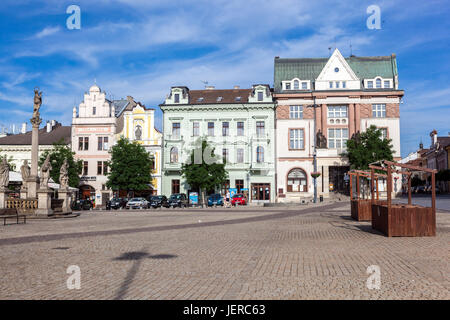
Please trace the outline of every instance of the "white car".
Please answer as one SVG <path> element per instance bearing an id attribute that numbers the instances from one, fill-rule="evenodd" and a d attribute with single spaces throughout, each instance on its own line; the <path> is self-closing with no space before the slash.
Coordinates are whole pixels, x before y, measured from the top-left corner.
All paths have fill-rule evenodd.
<path id="1" fill-rule="evenodd" d="M 139 197 L 137 198 L 133 198 L 128 201 L 126 205 L 126 209 L 144 209 L 148 208 L 148 201 L 144 198 Z"/>

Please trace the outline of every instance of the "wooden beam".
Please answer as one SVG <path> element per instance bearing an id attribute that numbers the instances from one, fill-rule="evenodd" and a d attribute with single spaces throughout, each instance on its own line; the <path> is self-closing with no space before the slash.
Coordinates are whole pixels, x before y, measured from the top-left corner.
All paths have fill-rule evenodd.
<path id="1" fill-rule="evenodd" d="M 374 204 L 374 181 L 375 177 L 374 173 L 374 169 L 371 169 L 371 204 Z"/>
<path id="2" fill-rule="evenodd" d="M 359 175 L 358 172 L 356 176 L 357 178 L 357 182 L 356 180 L 357 186 L 357 198 L 359 201 L 360 195 L 360 186 Z"/>
<path id="3" fill-rule="evenodd" d="M 384 163 L 388 165 L 397 166 L 399 167 L 417 171 L 419 171 L 431 173 L 436 173 L 437 171 L 436 169 L 432 169 L 423 167 L 416 166 L 408 164 L 403 164 L 395 162 L 385 160 Z"/>
<path id="4" fill-rule="evenodd" d="M 412 203 L 411 188 L 411 176 L 409 176 L 408 179 L 408 204 L 411 205 Z"/>
<path id="5" fill-rule="evenodd" d="M 432 184 L 432 210 L 434 216 L 436 212 L 436 198 L 435 181 L 435 174 L 433 171 L 432 176 L 431 182 Z"/>

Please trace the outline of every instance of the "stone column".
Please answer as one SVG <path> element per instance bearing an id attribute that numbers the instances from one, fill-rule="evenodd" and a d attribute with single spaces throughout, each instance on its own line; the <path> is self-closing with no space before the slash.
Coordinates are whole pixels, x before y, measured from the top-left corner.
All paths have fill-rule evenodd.
<path id="1" fill-rule="evenodd" d="M 72 197 L 72 193 L 67 189 L 60 189 L 58 192 L 58 197 L 64 201 L 62 207 L 62 213 L 67 213 L 71 212 L 71 208 L 70 206 Z"/>
<path id="2" fill-rule="evenodd" d="M 6 200 L 8 196 L 7 189 L 5 189 L 0 187 L 0 209 L 5 209 L 6 207 Z"/>
<path id="3" fill-rule="evenodd" d="M 37 191 L 38 203 L 38 209 L 34 211 L 36 215 L 44 215 L 48 216 L 53 214 L 53 210 L 51 208 L 51 195 L 53 191 L 47 188 L 45 189 L 38 189 Z"/>
<path id="4" fill-rule="evenodd" d="M 38 175 L 38 159 L 39 135 L 38 137 L 39 126 L 42 120 L 41 119 L 37 119 L 31 118 L 32 128 L 32 137 L 31 160 L 31 171 L 30 175 L 27 179 L 26 183 L 27 187 L 27 197 L 30 199 L 37 199 L 37 192 L 39 188 L 39 183 L 40 181 Z"/>

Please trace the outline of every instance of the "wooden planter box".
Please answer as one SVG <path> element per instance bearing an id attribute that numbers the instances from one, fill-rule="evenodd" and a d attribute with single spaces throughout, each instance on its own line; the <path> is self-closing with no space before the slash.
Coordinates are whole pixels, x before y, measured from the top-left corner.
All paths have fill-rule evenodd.
<path id="1" fill-rule="evenodd" d="M 415 205 L 403 205 L 405 204 L 392 205 L 389 209 L 387 205 L 378 203 L 372 206 L 372 228 L 381 232 L 389 237 L 394 236 L 436 236 L 436 218 L 432 208 Z"/>
<path id="2" fill-rule="evenodd" d="M 371 206 L 371 200 L 365 199 L 360 199 L 356 200 L 351 200 L 351 217 L 354 219 L 358 221 L 371 221 L 372 217 Z"/>

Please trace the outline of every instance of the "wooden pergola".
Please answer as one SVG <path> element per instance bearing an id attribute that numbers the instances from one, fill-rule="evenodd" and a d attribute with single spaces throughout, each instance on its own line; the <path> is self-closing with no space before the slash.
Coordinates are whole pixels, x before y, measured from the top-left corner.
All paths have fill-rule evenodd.
<path id="1" fill-rule="evenodd" d="M 383 160 L 378 162 L 370 164 L 371 174 L 372 179 L 376 175 L 375 170 L 380 170 L 386 172 L 387 180 L 387 201 L 384 203 L 375 201 L 373 194 L 373 180 L 371 184 L 372 195 L 371 199 L 372 211 L 372 228 L 380 231 L 389 236 L 435 236 L 436 230 L 436 202 L 435 175 L 437 170 L 389 161 Z M 431 207 L 425 207 L 412 204 L 411 189 L 411 175 L 413 171 L 420 172 L 426 172 L 431 174 L 432 191 L 431 198 Z M 408 204 L 392 204 L 392 187 L 393 173 L 407 176 L 408 180 Z"/>
<path id="2" fill-rule="evenodd" d="M 371 171 L 357 170 L 350 170 L 348 174 L 350 178 L 350 192 L 351 210 L 351 214 L 352 218 L 358 221 L 372 221 L 372 210 L 371 205 L 375 194 L 374 187 L 374 182 L 378 187 L 378 181 L 379 177 L 387 177 L 385 174 L 375 173 L 372 176 Z M 366 199 L 360 197 L 361 193 L 360 182 L 360 176 L 371 180 L 371 195 L 372 199 Z M 353 197 L 353 179 L 354 175 L 356 178 L 356 198 Z M 377 186 L 376 191 L 376 201 L 379 201 L 379 189 Z"/>

